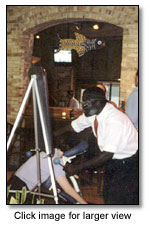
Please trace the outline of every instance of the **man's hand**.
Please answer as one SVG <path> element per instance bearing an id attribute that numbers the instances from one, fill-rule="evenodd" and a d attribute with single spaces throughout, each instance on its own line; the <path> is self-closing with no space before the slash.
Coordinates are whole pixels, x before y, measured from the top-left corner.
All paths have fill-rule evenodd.
<path id="1" fill-rule="evenodd" d="M 110 158 L 111 160 L 113 156 L 113 153 L 109 152 L 102 152 L 102 153 L 98 155 L 93 157 L 92 159 L 88 160 L 87 160 L 76 165 L 72 164 L 67 164 L 64 168 L 64 169 L 70 176 L 76 174 L 84 169 L 91 168 L 104 165 L 106 161 L 107 162 Z"/>
<path id="2" fill-rule="evenodd" d="M 80 170 L 80 166 L 79 165 L 75 165 L 68 163 L 64 166 L 64 171 L 70 176 L 72 176 L 76 174 L 78 174 L 78 173 Z"/>
<path id="3" fill-rule="evenodd" d="M 62 158 L 63 154 L 63 153 L 59 148 L 58 151 L 59 158 Z"/>

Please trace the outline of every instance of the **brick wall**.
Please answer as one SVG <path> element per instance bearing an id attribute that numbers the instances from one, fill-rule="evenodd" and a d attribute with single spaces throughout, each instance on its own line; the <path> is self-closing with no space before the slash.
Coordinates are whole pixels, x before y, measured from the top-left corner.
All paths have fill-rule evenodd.
<path id="1" fill-rule="evenodd" d="M 122 64 L 121 75 L 121 91 L 120 100 L 126 100 L 128 96 L 134 87 L 134 78 L 138 63 L 138 6 L 8 6 L 7 9 L 7 100 L 8 104 L 7 106 L 8 122 L 13 123 L 15 119 L 28 84 L 28 71 L 31 64 L 31 58 L 34 34 L 51 26 L 69 21 L 88 19 L 102 21 L 114 24 L 123 28 L 124 32 L 123 37 Z"/>

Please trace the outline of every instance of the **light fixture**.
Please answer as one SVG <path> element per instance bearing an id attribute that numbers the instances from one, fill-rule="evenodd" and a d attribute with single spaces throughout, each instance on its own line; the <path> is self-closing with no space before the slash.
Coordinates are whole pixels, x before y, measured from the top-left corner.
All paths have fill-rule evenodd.
<path id="1" fill-rule="evenodd" d="M 81 23 L 79 22 L 75 22 L 73 23 L 74 25 L 76 30 L 79 30 L 77 31 L 81 30 Z"/>
<path id="2" fill-rule="evenodd" d="M 36 35 L 36 39 L 40 39 L 40 36 L 38 35 Z"/>
<path id="3" fill-rule="evenodd" d="M 99 25 L 98 24 L 94 24 L 93 27 L 94 30 L 98 30 L 99 29 Z"/>
<path id="4" fill-rule="evenodd" d="M 80 30 L 82 28 L 78 25 L 77 24 L 75 28 L 78 30 Z"/>
<path id="5" fill-rule="evenodd" d="M 66 112 L 62 112 L 62 119 L 66 119 Z"/>
<path id="6" fill-rule="evenodd" d="M 32 64 L 34 64 L 40 62 L 41 58 L 39 57 L 32 56 Z"/>

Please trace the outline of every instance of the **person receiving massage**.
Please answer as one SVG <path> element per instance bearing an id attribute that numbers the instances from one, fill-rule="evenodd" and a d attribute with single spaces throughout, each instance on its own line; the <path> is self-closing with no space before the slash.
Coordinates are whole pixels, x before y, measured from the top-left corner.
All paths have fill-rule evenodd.
<path id="1" fill-rule="evenodd" d="M 20 167 L 19 168 L 9 180 L 7 184 L 7 186 L 11 185 L 10 189 L 14 190 L 18 190 L 22 189 L 23 185 L 27 187 L 27 190 L 34 191 L 37 185 L 37 163 L 36 154 L 31 157 Z M 65 171 L 64 172 L 63 168 L 64 167 L 59 164 L 53 164 L 54 172 L 55 177 L 57 182 L 64 191 L 65 192 L 76 200 L 78 203 L 83 204 L 87 204 L 87 203 L 74 189 L 67 179 Z M 79 144 L 80 141 L 74 133 L 70 132 L 67 132 L 57 137 L 55 145 L 54 154 L 53 159 L 58 157 L 62 158 L 63 152 L 68 150 Z M 47 154 L 44 152 L 40 152 L 40 162 L 41 184 L 48 189 L 49 189 L 51 183 L 50 180 L 50 175 L 48 161 Z M 27 203 L 31 204 L 32 199 L 30 194 L 29 199 L 27 199 Z"/>
<path id="2" fill-rule="evenodd" d="M 84 169 L 91 168 L 97 166 L 105 165 L 103 192 L 104 204 L 138 204 L 139 200 L 138 189 L 138 134 L 133 124 L 127 116 L 127 115 L 117 109 L 111 104 L 107 102 L 104 91 L 98 87 L 90 87 L 84 91 L 83 96 L 83 103 L 82 105 L 84 113 L 77 118 L 78 119 L 72 121 L 71 125 L 74 131 L 78 133 L 86 129 L 87 128 L 92 127 L 93 132 L 96 138 L 99 149 L 99 154 L 95 156 L 91 159 L 86 161 L 79 165 L 66 164 L 65 169 L 70 175 L 80 172 Z"/>

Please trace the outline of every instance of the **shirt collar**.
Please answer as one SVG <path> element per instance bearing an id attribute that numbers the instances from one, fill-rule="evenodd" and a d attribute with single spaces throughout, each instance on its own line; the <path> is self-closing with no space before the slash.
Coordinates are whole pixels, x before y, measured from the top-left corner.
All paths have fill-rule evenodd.
<path id="1" fill-rule="evenodd" d="M 103 119 L 103 118 L 107 113 L 108 110 L 110 106 L 113 106 L 111 104 L 107 102 L 101 112 L 96 116 L 98 120 L 99 119 Z"/>

